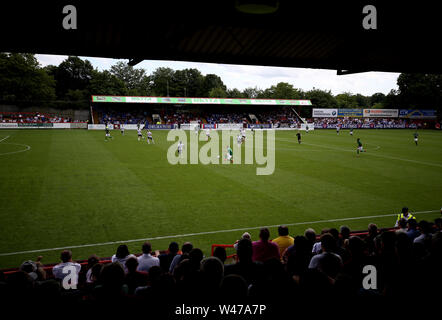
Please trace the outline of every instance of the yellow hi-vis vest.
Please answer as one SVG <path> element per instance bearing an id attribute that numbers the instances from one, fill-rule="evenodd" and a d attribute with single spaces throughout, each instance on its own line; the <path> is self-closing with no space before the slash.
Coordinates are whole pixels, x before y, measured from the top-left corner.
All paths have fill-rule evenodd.
<path id="1" fill-rule="evenodd" d="M 399 213 L 401 214 L 398 214 L 398 218 L 397 221 L 401 221 L 399 220 L 404 219 L 407 221 L 411 219 L 415 219 L 415 217 L 411 214 L 409 212 L 408 217 L 405 217 L 403 213 Z"/>

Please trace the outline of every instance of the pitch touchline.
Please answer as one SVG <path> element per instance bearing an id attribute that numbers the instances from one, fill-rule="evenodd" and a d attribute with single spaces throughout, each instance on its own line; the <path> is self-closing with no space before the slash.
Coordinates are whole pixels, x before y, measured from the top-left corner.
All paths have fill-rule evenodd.
<path id="1" fill-rule="evenodd" d="M 310 224 L 323 223 L 356 220 L 375 218 L 395 216 L 398 214 L 386 214 L 384 215 L 379 215 L 344 218 L 331 219 L 306 222 L 300 222 L 294 223 L 252 227 L 221 230 L 176 235 L 161 236 L 149 238 L 134 239 L 130 240 L 120 241 L 115 241 L 91 244 L 79 245 L 68 246 L 55 248 L 41 249 L 32 250 L 15 252 L 7 253 L 0 253 L 0 256 L 9 256 L 14 255 L 34 253 L 52 251 L 57 251 L 61 250 L 70 249 L 90 247 L 111 245 L 136 242 L 158 240 L 187 237 L 204 235 L 221 233 L 225 233 L 260 229 L 265 227 L 270 228 L 277 227 L 281 225 L 290 226 Z M 423 214 L 430 213 L 439 212 L 439 210 L 431 210 L 429 211 L 412 212 L 415 214 Z"/>

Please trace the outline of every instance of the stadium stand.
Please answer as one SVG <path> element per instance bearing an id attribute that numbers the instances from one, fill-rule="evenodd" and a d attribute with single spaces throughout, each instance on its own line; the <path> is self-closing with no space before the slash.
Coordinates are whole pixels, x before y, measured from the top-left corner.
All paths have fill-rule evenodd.
<path id="1" fill-rule="evenodd" d="M 346 303 L 350 301 L 389 304 L 396 299 L 405 301 L 412 296 L 415 303 L 419 298 L 430 299 L 434 297 L 430 292 L 442 284 L 442 218 L 432 223 L 422 220 L 418 223 L 411 218 L 406 227 L 391 229 L 379 229 L 371 223 L 367 231 L 351 232 L 347 227 L 324 229 L 318 237 L 310 227 L 303 235 L 294 235 L 294 243 L 281 254 L 280 259 L 272 258 L 258 262 L 253 260 L 254 250 L 267 240 L 263 239 L 256 241 L 243 237 L 236 244 L 236 253 L 226 258 L 225 249 L 234 245 L 212 245 L 212 257 L 204 257 L 202 251 L 187 244 L 191 250 L 178 251 L 178 244 L 173 241 L 166 252 L 153 254 L 160 256 L 162 266 L 152 265 L 147 273 L 137 271 L 138 262 L 123 244 L 112 259 L 99 259 L 94 254 L 86 261 L 78 261 L 81 267 L 77 289 L 64 290 L 59 280 L 53 278 L 53 266 L 43 266 L 40 261 L 25 261 L 19 269 L 0 271 L 0 297 L 4 302 L 41 303 L 53 302 L 74 304 L 80 306 L 92 306 L 111 301 L 120 305 L 128 303 L 133 306 L 167 307 L 180 301 L 191 301 L 195 303 L 218 303 L 222 301 L 264 301 L 280 311 L 290 311 L 293 307 L 286 302 L 291 301 L 299 308 L 305 303 L 320 301 L 323 306 L 337 302 Z M 377 274 L 376 289 L 363 288 L 366 265 L 375 266 Z M 75 265 L 68 250 L 61 253 L 62 265 Z M 168 269 L 175 256 L 177 261 L 173 270 Z M 234 258 L 233 263 L 224 264 L 230 258 Z"/>

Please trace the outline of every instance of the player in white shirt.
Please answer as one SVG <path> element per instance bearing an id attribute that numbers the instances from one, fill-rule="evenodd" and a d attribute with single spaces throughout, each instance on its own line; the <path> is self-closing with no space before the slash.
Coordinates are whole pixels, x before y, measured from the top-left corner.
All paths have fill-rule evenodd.
<path id="1" fill-rule="evenodd" d="M 210 134 L 210 129 L 208 128 L 204 131 L 206 132 L 207 140 L 208 141 L 211 139 Z"/>
<path id="2" fill-rule="evenodd" d="M 120 125 L 121 134 L 124 136 L 124 130 L 125 132 L 124 126 L 125 125 Z"/>
<path id="3" fill-rule="evenodd" d="M 155 142 L 154 142 L 152 134 L 150 130 L 148 130 L 147 133 L 147 141 L 149 145 L 152 141 L 153 145 Z"/>
<path id="4" fill-rule="evenodd" d="M 241 132 L 242 140 L 245 141 L 246 135 L 246 133 L 244 129 L 242 129 Z"/>
<path id="5" fill-rule="evenodd" d="M 194 130 L 195 130 L 195 134 L 197 134 L 198 136 L 199 126 L 200 125 L 195 125 Z"/>
<path id="6" fill-rule="evenodd" d="M 182 141 L 180 141 L 177 148 L 178 153 L 181 158 L 184 148 L 184 143 L 183 145 Z"/>
<path id="7" fill-rule="evenodd" d="M 138 137 L 138 141 L 141 141 L 142 138 L 143 140 L 142 129 L 139 127 L 138 126 L 137 133 Z"/>
<path id="8" fill-rule="evenodd" d="M 336 127 L 336 130 L 338 136 L 340 131 L 340 126 L 339 123 Z"/>
<path id="9" fill-rule="evenodd" d="M 241 134 L 237 136 L 237 141 L 238 145 L 241 145 L 243 141 L 243 138 Z"/>

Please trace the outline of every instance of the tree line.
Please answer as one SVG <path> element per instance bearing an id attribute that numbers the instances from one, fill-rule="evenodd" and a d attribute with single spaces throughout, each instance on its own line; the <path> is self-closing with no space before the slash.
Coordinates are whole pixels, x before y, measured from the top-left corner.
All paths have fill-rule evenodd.
<path id="1" fill-rule="evenodd" d="M 164 67 L 157 68 L 152 74 L 147 74 L 144 69 L 135 68 L 120 60 L 108 70 L 99 71 L 88 61 L 75 56 L 70 56 L 57 66 L 51 65 L 42 68 L 33 54 L 7 53 L 0 53 L 0 102 L 21 105 L 38 104 L 75 107 L 88 107 L 91 95 L 155 96 L 186 97 L 247 98 L 278 99 L 310 99 L 315 108 L 425 108 L 441 110 L 442 100 L 442 75 L 424 74 L 400 74 L 397 81 L 398 90 L 391 90 L 388 94 L 378 93 L 368 96 L 346 92 L 334 95 L 328 90 L 314 89 L 305 91 L 285 82 L 280 82 L 266 89 L 248 88 L 241 90 L 227 88 L 220 77 L 214 74 L 203 75 L 198 69 L 175 70 Z"/>

